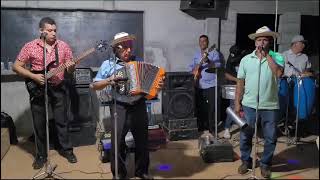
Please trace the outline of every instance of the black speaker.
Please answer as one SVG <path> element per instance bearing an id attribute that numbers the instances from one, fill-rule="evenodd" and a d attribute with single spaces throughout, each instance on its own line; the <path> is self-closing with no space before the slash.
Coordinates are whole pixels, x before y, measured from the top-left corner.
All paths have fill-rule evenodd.
<path id="1" fill-rule="evenodd" d="M 69 101 L 68 106 L 70 110 L 68 113 L 69 123 L 69 127 L 68 129 L 70 134 L 70 138 L 73 145 L 74 146 L 90 145 L 95 144 L 96 140 L 96 133 L 97 121 L 98 121 L 96 113 L 98 113 L 97 109 L 95 108 L 94 103 L 98 103 L 91 100 L 95 99 L 91 96 L 96 95 L 88 87 L 84 87 L 71 86 L 69 89 Z"/>
<path id="2" fill-rule="evenodd" d="M 194 88 L 193 82 L 194 84 L 193 75 L 194 74 L 192 74 L 188 72 L 167 72 L 165 78 L 165 80 L 163 90 L 190 90 Z"/>
<path id="3" fill-rule="evenodd" d="M 228 19 L 227 18 L 227 11 L 229 4 L 229 0 L 181 0 L 180 5 L 180 10 L 184 12 L 197 19 L 214 18 Z"/>
<path id="4" fill-rule="evenodd" d="M 208 163 L 219 162 L 233 162 L 234 160 L 234 158 L 233 145 L 226 141 L 224 142 L 217 141 L 213 143 L 207 144 L 207 143 L 204 139 L 200 138 L 199 141 L 200 150 L 200 154 L 204 162 Z"/>
<path id="5" fill-rule="evenodd" d="M 194 117 L 194 103 L 195 105 L 194 98 L 194 90 L 192 89 L 190 90 L 163 90 L 162 93 L 162 113 L 164 117 L 164 119 L 183 119 L 190 118 Z"/>

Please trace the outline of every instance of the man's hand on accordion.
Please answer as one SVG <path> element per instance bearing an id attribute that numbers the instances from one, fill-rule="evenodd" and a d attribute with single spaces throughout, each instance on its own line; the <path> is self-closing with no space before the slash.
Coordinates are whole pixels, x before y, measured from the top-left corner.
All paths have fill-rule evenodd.
<path id="1" fill-rule="evenodd" d="M 159 90 L 162 89 L 163 85 L 164 85 L 164 81 L 165 77 L 164 75 L 163 78 L 160 79 L 157 87 Z"/>

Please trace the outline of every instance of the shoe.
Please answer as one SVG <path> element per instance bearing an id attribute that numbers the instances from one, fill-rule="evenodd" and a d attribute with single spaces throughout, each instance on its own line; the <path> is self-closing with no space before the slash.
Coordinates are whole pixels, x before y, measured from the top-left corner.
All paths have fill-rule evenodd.
<path id="1" fill-rule="evenodd" d="M 32 165 L 33 167 L 33 169 L 38 169 L 42 168 L 47 161 L 47 160 L 48 159 L 43 156 L 36 156 L 36 157 Z"/>
<path id="2" fill-rule="evenodd" d="M 229 128 L 226 128 L 224 134 L 224 138 L 226 139 L 230 139 L 231 137 Z"/>
<path id="3" fill-rule="evenodd" d="M 154 178 L 151 176 L 147 174 L 137 174 L 136 172 L 135 176 L 141 179 L 149 179 L 153 180 Z"/>
<path id="4" fill-rule="evenodd" d="M 128 177 L 121 175 L 120 174 L 118 179 L 129 179 Z M 117 179 L 114 175 L 112 178 L 114 180 L 116 180 Z"/>
<path id="5" fill-rule="evenodd" d="M 252 168 L 252 165 L 247 164 L 249 163 L 241 162 L 243 163 L 239 166 L 238 171 L 239 174 L 244 174 L 248 172 L 248 170 Z"/>
<path id="6" fill-rule="evenodd" d="M 76 163 L 77 161 L 77 159 L 73 152 L 74 151 L 58 151 L 61 156 L 65 157 L 68 161 L 70 163 Z"/>
<path id="7" fill-rule="evenodd" d="M 261 165 L 260 169 L 261 171 L 261 175 L 265 178 L 270 178 L 271 176 L 271 171 L 270 167 L 262 167 Z"/>

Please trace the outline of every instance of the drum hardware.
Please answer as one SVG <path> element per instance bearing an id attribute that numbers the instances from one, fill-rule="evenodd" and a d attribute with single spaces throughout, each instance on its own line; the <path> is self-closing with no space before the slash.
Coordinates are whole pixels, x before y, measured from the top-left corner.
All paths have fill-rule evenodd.
<path id="1" fill-rule="evenodd" d="M 225 99 L 235 99 L 235 97 L 236 85 L 222 85 L 221 88 L 222 97 Z"/>

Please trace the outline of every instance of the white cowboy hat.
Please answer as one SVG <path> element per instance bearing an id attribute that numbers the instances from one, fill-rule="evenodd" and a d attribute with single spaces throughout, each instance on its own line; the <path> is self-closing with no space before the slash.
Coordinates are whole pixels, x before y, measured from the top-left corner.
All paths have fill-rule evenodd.
<path id="1" fill-rule="evenodd" d="M 117 33 L 114 37 L 114 40 L 112 41 L 111 46 L 113 47 L 118 44 L 122 42 L 135 40 L 136 39 L 134 35 L 129 35 L 128 33 L 124 32 L 119 32 L 121 33 Z"/>
<path id="2" fill-rule="evenodd" d="M 248 35 L 249 38 L 253 40 L 254 40 L 258 37 L 263 37 L 263 36 L 265 37 L 270 36 L 274 38 L 278 38 L 280 34 L 272 31 L 266 26 L 262 26 L 264 27 L 259 28 L 256 32 Z"/>

